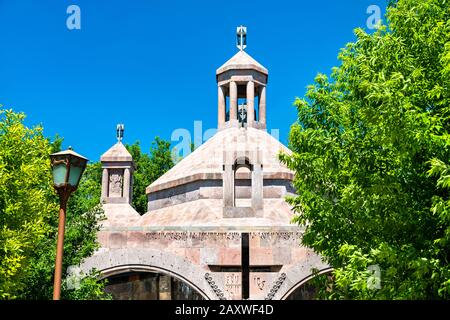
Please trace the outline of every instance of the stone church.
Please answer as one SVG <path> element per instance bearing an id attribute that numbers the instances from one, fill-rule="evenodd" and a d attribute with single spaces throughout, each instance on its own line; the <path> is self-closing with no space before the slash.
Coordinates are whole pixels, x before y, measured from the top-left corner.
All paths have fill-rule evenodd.
<path id="1" fill-rule="evenodd" d="M 246 52 L 246 29 L 241 26 L 238 30 L 238 52 L 216 71 L 218 94 L 218 129 L 215 135 L 178 163 L 169 171 L 147 187 L 148 212 L 141 216 L 132 208 L 133 174 L 135 166 L 131 155 L 120 140 L 100 157 L 103 169 L 101 198 L 106 217 L 98 236 L 101 248 L 81 265 L 84 272 L 96 268 L 108 282 L 106 289 L 116 299 L 172 299 L 176 300 L 229 299 L 307 299 L 313 290 L 307 285 L 315 270 L 326 274 L 330 269 L 313 251 L 301 245 L 302 229 L 291 222 L 294 213 L 284 199 L 295 192 L 292 185 L 294 174 L 278 160 L 279 152 L 290 153 L 289 149 L 267 133 L 266 98 L 269 71 Z"/>

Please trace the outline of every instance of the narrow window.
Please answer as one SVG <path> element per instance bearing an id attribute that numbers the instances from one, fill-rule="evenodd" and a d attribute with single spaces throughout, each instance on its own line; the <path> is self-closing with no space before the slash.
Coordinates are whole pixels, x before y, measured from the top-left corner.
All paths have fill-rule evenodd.
<path id="1" fill-rule="evenodd" d="M 241 160 L 237 160 L 234 167 L 234 203 L 235 207 L 252 207 L 252 168 L 247 158 Z"/>

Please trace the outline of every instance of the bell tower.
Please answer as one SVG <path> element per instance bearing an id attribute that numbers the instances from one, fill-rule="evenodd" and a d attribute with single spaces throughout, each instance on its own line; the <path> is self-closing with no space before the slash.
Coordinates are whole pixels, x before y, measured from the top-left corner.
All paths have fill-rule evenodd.
<path id="1" fill-rule="evenodd" d="M 218 85 L 218 130 L 231 127 L 251 127 L 259 129 L 266 129 L 266 88 L 268 80 L 268 70 L 244 51 L 247 45 L 247 28 L 243 26 L 239 26 L 236 33 L 239 52 L 216 71 L 216 78 Z"/>

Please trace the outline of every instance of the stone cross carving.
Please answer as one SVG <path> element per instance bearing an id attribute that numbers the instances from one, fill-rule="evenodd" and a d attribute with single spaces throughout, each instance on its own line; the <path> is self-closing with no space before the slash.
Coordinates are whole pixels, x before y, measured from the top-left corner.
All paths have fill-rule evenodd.
<path id="1" fill-rule="evenodd" d="M 264 273 L 265 272 L 272 267 L 281 267 L 273 265 L 261 266 L 250 266 L 250 246 L 249 233 L 242 233 L 241 238 L 241 267 L 237 266 L 221 267 L 220 272 L 228 273 L 227 278 L 225 285 L 230 287 L 235 288 L 237 280 L 232 274 L 237 272 L 238 269 L 241 273 L 241 300 L 248 300 L 250 296 L 250 272 Z M 259 277 L 254 277 L 254 282 L 255 280 L 260 291 L 264 290 L 265 285 L 265 281 Z"/>

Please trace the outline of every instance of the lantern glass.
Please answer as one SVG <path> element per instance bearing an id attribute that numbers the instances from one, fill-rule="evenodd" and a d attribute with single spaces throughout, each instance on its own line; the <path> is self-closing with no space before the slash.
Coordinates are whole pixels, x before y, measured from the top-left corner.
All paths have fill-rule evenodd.
<path id="1" fill-rule="evenodd" d="M 71 163 L 70 170 L 68 184 L 73 187 L 77 187 L 83 171 L 84 169 L 84 167 L 76 166 L 72 164 Z"/>
<path id="2" fill-rule="evenodd" d="M 65 163 L 59 163 L 61 164 L 54 165 L 53 168 L 53 181 L 55 186 L 60 186 L 65 184 L 66 183 L 65 178 L 66 180 L 67 167 Z"/>
<path id="3" fill-rule="evenodd" d="M 89 160 L 76 153 L 71 149 L 59 152 L 51 155 L 53 177 L 54 187 L 58 189 L 64 188 L 68 188 L 73 191 L 76 190 L 87 163 Z"/>

